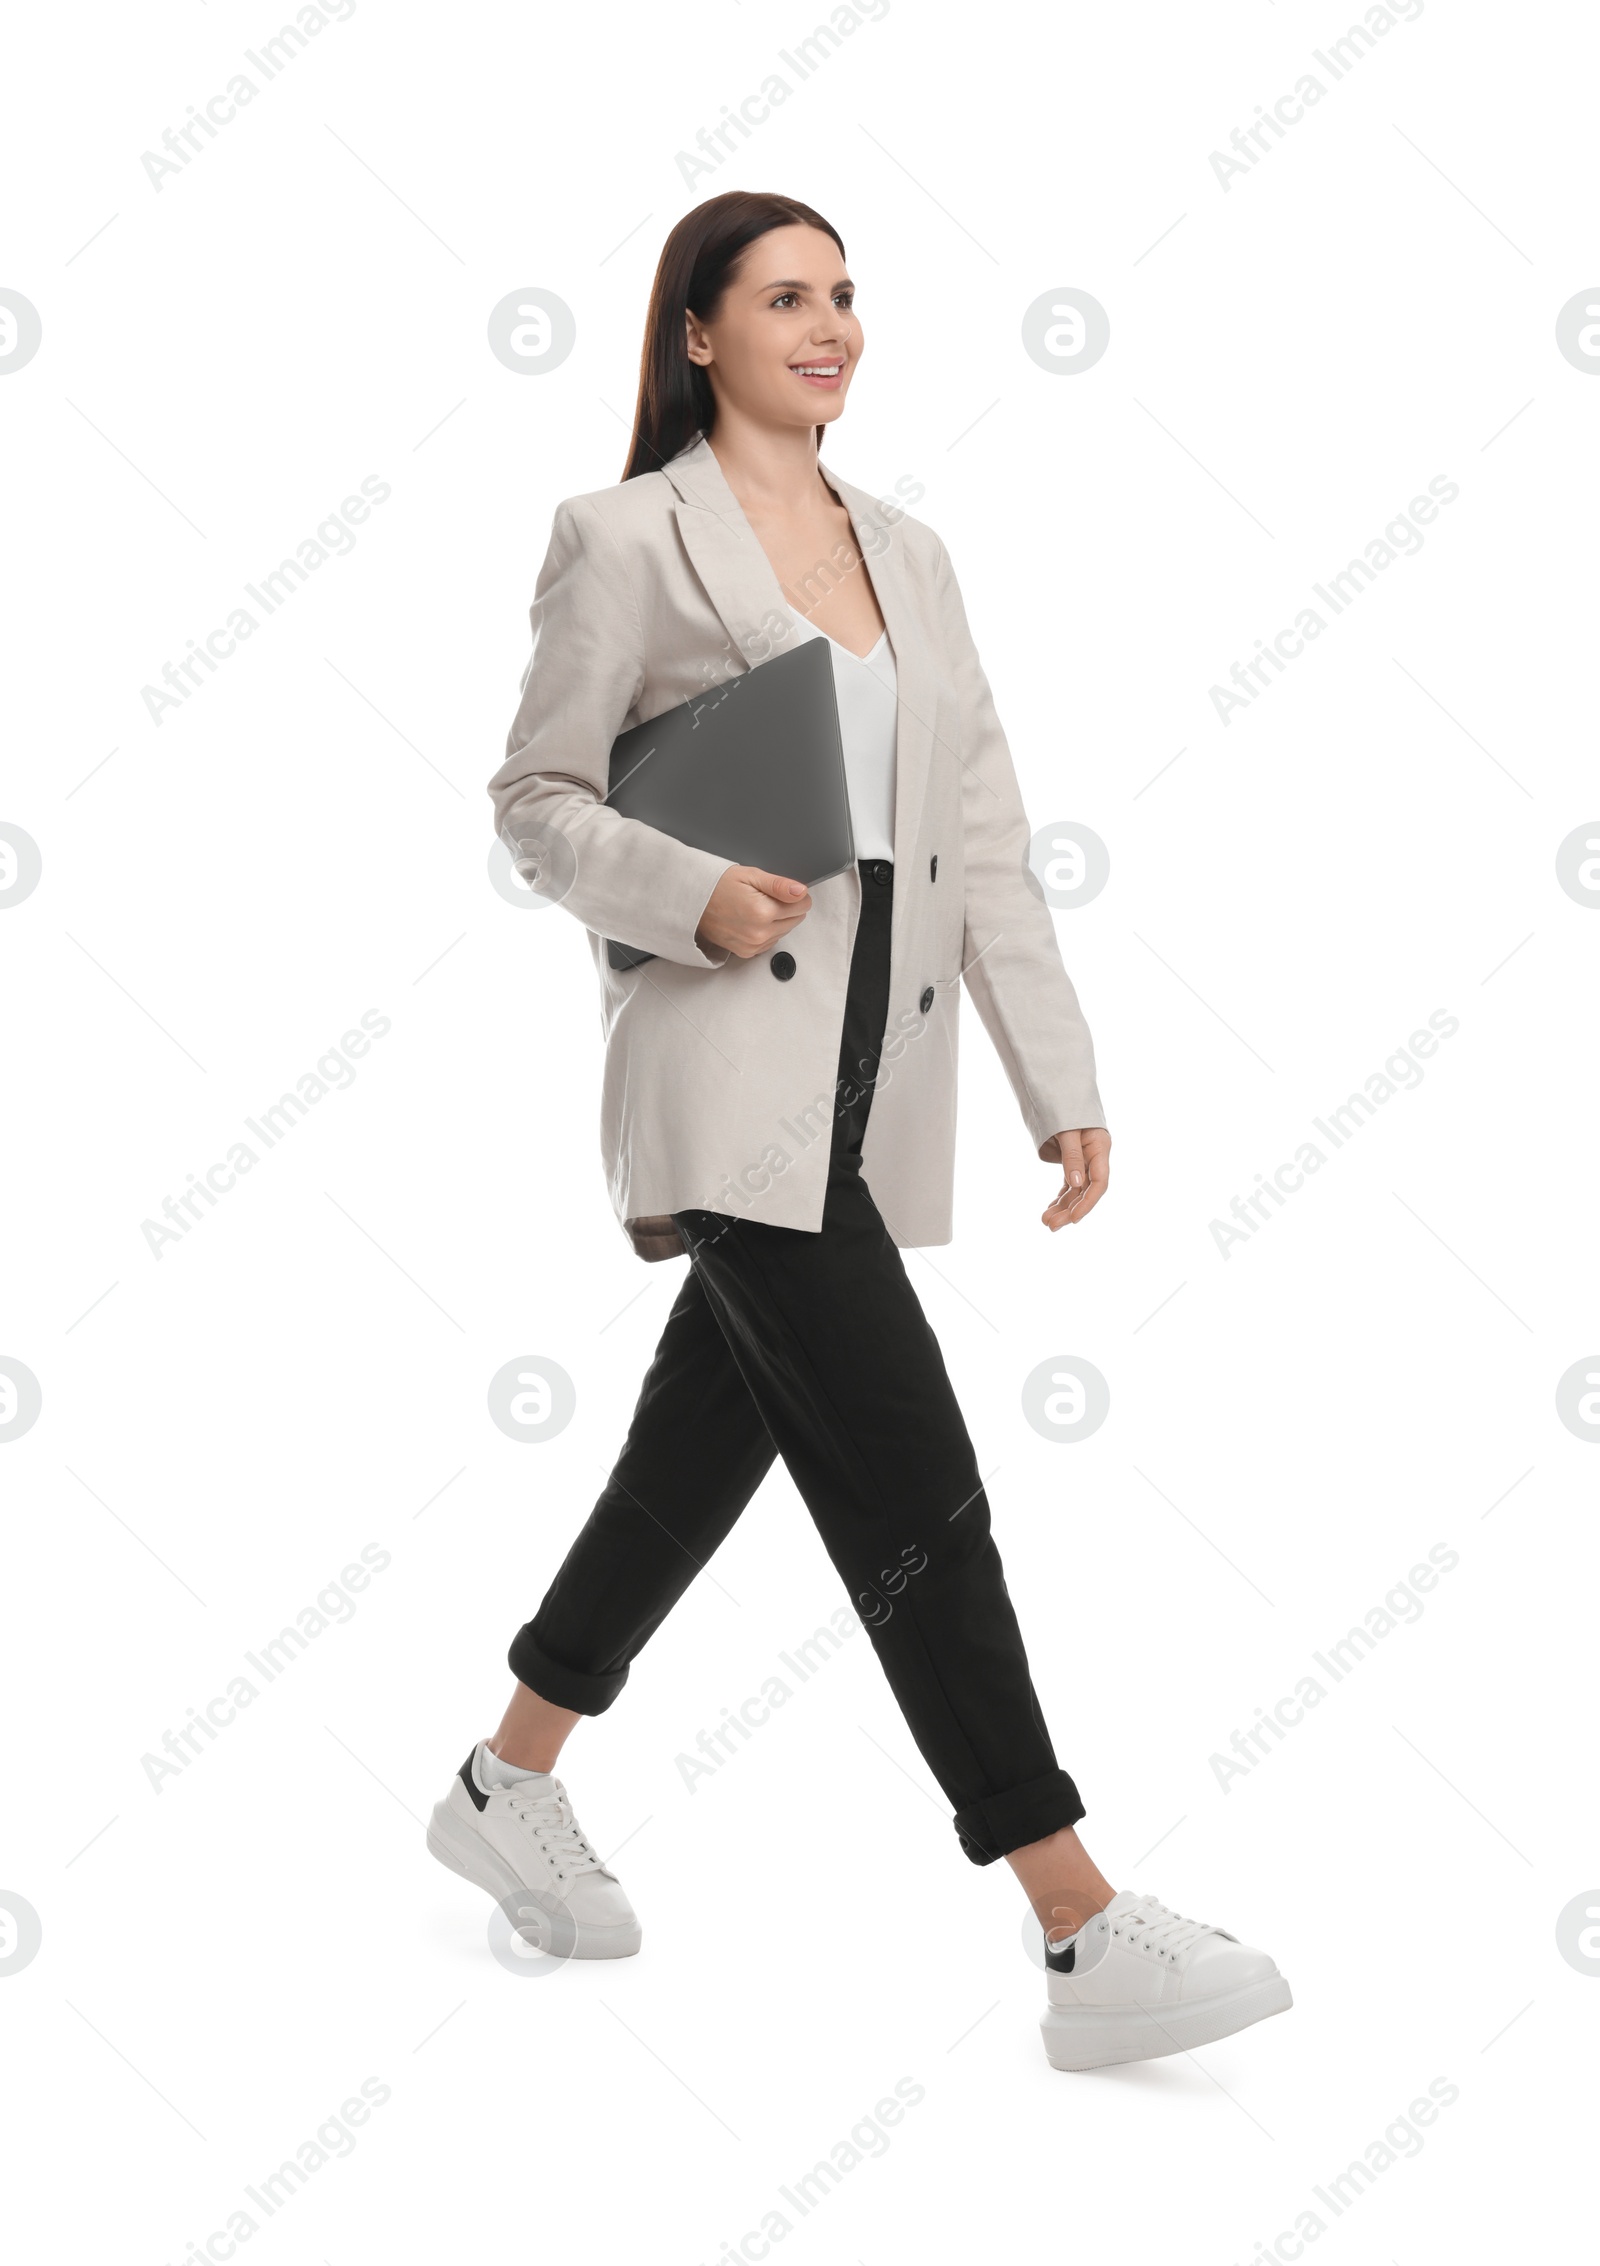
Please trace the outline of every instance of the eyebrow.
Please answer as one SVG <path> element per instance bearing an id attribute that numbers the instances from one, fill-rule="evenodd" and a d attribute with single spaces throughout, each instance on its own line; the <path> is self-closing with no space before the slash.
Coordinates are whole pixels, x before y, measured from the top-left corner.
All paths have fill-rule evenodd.
<path id="1" fill-rule="evenodd" d="M 811 286 L 803 279 L 777 279 L 759 288 L 764 291 L 783 289 L 809 290 Z M 844 288 L 855 289 L 852 280 L 846 277 L 836 282 L 831 288 L 836 291 Z"/>

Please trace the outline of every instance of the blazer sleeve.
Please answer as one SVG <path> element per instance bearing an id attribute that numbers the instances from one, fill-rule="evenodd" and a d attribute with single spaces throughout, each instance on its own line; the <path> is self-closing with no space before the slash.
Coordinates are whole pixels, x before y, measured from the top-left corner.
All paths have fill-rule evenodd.
<path id="1" fill-rule="evenodd" d="M 966 987 L 998 1055 L 1041 1159 L 1060 1162 L 1055 1133 L 1107 1125 L 1097 1086 L 1091 1036 L 1062 960 L 1050 911 L 1024 874 L 1031 833 L 1006 739 L 975 646 L 947 551 L 941 542 L 936 582 L 946 661 L 952 670 L 960 715 L 965 876 L 963 971 Z"/>
<path id="2" fill-rule="evenodd" d="M 704 952 L 695 940 L 695 929 L 727 861 L 614 811 L 606 804 L 610 749 L 643 687 L 643 624 L 620 546 L 593 506 L 580 497 L 560 503 L 530 611 L 532 646 L 503 764 L 489 783 L 496 827 L 519 873 L 596 933 L 694 968 L 718 968 L 726 962 L 727 951 Z"/>

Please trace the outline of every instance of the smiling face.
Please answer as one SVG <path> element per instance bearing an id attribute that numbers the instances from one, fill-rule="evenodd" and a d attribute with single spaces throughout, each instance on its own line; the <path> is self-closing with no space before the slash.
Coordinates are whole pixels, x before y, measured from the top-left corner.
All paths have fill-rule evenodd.
<path id="1" fill-rule="evenodd" d="M 761 424 L 811 427 L 838 417 L 863 346 L 862 328 L 854 312 L 854 291 L 836 243 L 824 232 L 799 224 L 769 231 L 749 245 L 734 270 L 715 316 L 703 323 L 692 311 L 686 320 L 689 358 L 707 370 L 720 411 L 727 406 Z"/>

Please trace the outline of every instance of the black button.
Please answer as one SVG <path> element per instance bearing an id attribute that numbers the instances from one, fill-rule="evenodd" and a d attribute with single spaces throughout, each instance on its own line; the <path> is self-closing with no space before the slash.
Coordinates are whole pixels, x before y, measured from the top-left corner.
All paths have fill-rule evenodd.
<path id="1" fill-rule="evenodd" d="M 938 857 L 936 853 L 930 858 L 930 881 L 936 881 L 938 865 Z"/>
<path id="2" fill-rule="evenodd" d="M 772 955 L 769 964 L 772 975 L 781 981 L 789 981 L 796 972 L 796 960 L 787 950 L 780 950 Z"/>
<path id="3" fill-rule="evenodd" d="M 925 1015 L 931 1010 L 935 996 L 933 987 L 930 985 L 923 990 L 920 999 L 920 1010 Z"/>
<path id="4" fill-rule="evenodd" d="M 892 865 L 890 861 L 879 859 L 870 862 L 869 870 L 875 883 L 879 885 L 887 885 L 892 877 Z"/>

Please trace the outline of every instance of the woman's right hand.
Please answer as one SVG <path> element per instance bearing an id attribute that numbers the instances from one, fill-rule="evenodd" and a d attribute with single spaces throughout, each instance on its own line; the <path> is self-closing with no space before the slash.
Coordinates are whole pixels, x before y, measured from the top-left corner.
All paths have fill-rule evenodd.
<path id="1" fill-rule="evenodd" d="M 703 950 L 724 950 L 745 960 L 762 954 L 803 919 L 813 903 L 808 888 L 802 883 L 749 866 L 732 865 L 723 872 L 704 909 L 694 938 Z"/>

